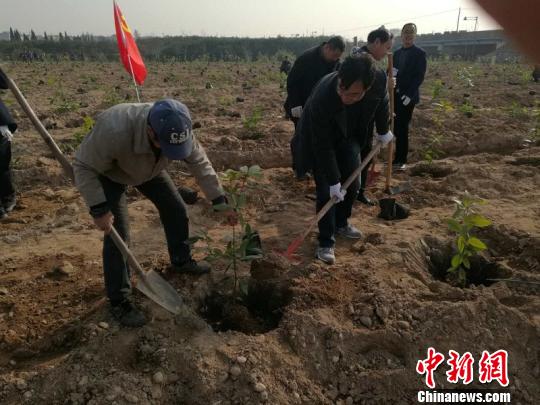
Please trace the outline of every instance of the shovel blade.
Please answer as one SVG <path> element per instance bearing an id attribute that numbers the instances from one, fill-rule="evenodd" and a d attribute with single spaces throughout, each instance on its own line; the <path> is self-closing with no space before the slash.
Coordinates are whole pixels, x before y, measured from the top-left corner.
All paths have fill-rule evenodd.
<path id="1" fill-rule="evenodd" d="M 407 182 L 399 184 L 399 185 L 392 187 L 389 188 L 388 193 L 391 195 L 399 194 L 399 193 L 410 190 L 412 187 L 412 185 L 410 181 L 407 181 Z"/>
<path id="2" fill-rule="evenodd" d="M 185 304 L 176 290 L 164 279 L 156 272 L 151 270 L 142 275 L 140 275 L 136 281 L 135 287 L 150 299 L 175 315 L 181 313 Z"/>
<path id="3" fill-rule="evenodd" d="M 293 240 L 289 246 L 284 254 L 285 258 L 292 259 L 294 254 L 303 242 L 304 238 L 300 236 Z"/>

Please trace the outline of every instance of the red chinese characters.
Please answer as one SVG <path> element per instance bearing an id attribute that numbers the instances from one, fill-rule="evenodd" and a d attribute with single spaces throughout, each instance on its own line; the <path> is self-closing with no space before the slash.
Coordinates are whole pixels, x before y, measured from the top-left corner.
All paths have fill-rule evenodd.
<path id="1" fill-rule="evenodd" d="M 434 348 L 430 347 L 428 350 L 428 357 L 424 360 L 418 361 L 416 368 L 417 373 L 421 374 L 426 374 L 426 383 L 429 388 L 435 388 L 435 383 L 433 375 L 434 372 L 437 368 L 444 360 L 444 356 L 440 353 L 436 352 Z"/>
<path id="2" fill-rule="evenodd" d="M 500 385 L 506 387 L 509 383 L 507 361 L 508 363 L 508 354 L 506 350 L 499 350 L 491 354 L 487 351 L 483 351 L 479 364 L 479 381 L 482 383 L 491 383 L 494 379 L 498 381 Z"/>
<path id="3" fill-rule="evenodd" d="M 487 384 L 496 381 L 505 388 L 509 384 L 508 369 L 508 354 L 506 350 L 499 350 L 491 354 L 487 351 L 483 351 L 481 358 L 478 364 L 479 382 L 483 384 Z M 454 384 L 461 382 L 466 385 L 471 383 L 474 378 L 474 373 L 473 366 L 475 361 L 471 353 L 467 352 L 461 356 L 457 351 L 449 350 L 447 363 L 450 369 L 446 371 L 447 381 Z M 445 357 L 442 353 L 437 352 L 433 347 L 429 347 L 427 353 L 427 359 L 417 361 L 416 369 L 417 373 L 425 376 L 426 385 L 431 389 L 435 388 L 435 384 L 434 373 L 440 365 L 444 361 Z"/>
<path id="4" fill-rule="evenodd" d="M 450 366 L 450 370 L 446 372 L 447 377 L 447 381 L 451 383 L 458 383 L 461 379 L 464 384 L 470 384 L 473 380 L 473 367 L 474 359 L 471 353 L 467 352 L 462 356 L 458 355 L 460 354 L 450 349 L 449 354 L 450 357 L 446 363 Z"/>

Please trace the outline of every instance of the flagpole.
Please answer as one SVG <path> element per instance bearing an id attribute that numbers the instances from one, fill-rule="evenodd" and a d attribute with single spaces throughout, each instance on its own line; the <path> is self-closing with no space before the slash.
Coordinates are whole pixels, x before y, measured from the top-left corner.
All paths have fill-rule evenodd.
<path id="1" fill-rule="evenodd" d="M 131 75 L 135 89 L 138 102 L 140 103 L 141 101 L 139 92 L 138 87 L 136 82 L 132 65 L 131 58 L 129 53 L 129 49 L 126 48 L 128 63 L 129 61 L 130 71 Z M 116 2 L 117 1 L 113 0 L 113 8 L 114 6 L 116 11 Z M 123 36 L 123 31 L 122 34 Z"/>
<path id="2" fill-rule="evenodd" d="M 141 101 L 140 96 L 137 84 L 136 83 L 132 65 L 129 50 L 127 51 L 129 64 L 130 65 L 131 75 L 133 80 L 133 84 L 134 84 L 137 97 L 139 104 Z"/>

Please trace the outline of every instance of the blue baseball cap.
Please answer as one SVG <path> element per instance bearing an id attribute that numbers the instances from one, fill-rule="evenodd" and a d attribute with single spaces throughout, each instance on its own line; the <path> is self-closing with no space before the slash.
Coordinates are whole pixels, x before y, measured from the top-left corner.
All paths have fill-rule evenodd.
<path id="1" fill-rule="evenodd" d="M 165 157 L 172 160 L 182 160 L 188 157 L 192 153 L 193 147 L 193 142 L 192 123 L 188 108 L 182 103 L 172 99 L 159 100 L 151 107 L 148 117 L 148 123 L 156 135 L 160 145 L 161 150 Z"/>

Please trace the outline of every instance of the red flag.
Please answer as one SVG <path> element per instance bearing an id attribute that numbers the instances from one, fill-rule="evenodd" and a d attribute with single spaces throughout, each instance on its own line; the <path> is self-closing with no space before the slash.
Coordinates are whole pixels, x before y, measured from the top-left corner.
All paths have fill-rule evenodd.
<path id="1" fill-rule="evenodd" d="M 120 56 L 125 68 L 134 78 L 137 84 L 142 85 L 147 75 L 147 71 L 131 31 L 118 5 L 114 1 L 114 17 L 116 33 Z"/>

